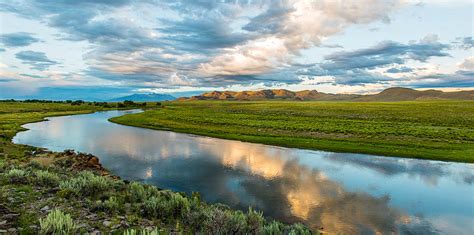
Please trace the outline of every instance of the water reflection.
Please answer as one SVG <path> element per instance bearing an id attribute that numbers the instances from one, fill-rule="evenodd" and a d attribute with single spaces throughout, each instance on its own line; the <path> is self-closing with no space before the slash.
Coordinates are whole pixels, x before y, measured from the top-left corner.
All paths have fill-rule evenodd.
<path id="1" fill-rule="evenodd" d="M 355 154 L 344 154 L 283 148 L 167 132 L 122 126 L 106 122 L 108 118 L 123 114 L 117 111 L 85 115 L 51 118 L 52 121 L 25 125 L 31 130 L 17 134 L 15 142 L 59 150 L 70 148 L 98 155 L 105 166 L 124 178 L 143 181 L 165 188 L 186 192 L 200 191 L 206 201 L 227 203 L 233 207 L 245 209 L 250 205 L 264 211 L 267 215 L 290 222 L 302 221 L 315 228 L 323 228 L 327 231 L 346 233 L 435 233 L 440 232 L 447 233 L 468 234 L 474 232 L 473 166 L 468 164 L 449 163 L 380 157 Z"/>

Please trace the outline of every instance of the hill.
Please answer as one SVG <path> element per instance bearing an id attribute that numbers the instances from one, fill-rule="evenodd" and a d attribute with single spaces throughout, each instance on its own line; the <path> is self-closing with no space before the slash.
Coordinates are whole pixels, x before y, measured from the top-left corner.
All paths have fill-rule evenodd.
<path id="1" fill-rule="evenodd" d="M 445 92 L 437 90 L 429 90 L 421 91 L 408 88 L 396 87 L 392 88 L 389 88 L 377 94 L 371 95 L 366 95 L 357 99 L 357 101 L 402 101 L 425 100 L 449 99 L 462 100 L 474 100 L 474 91 Z"/>
<path id="2" fill-rule="evenodd" d="M 140 102 L 162 101 L 167 100 L 173 100 L 177 99 L 173 96 L 166 94 L 148 93 L 150 94 L 134 94 L 127 96 L 120 97 L 109 100 L 107 101 L 114 102 L 119 102 L 127 100 L 135 101 Z"/>
<path id="3" fill-rule="evenodd" d="M 304 100 L 327 101 L 403 101 L 426 100 L 448 99 L 463 100 L 474 100 L 474 91 L 445 92 L 437 90 L 430 90 L 422 91 L 406 88 L 395 87 L 393 88 L 389 88 L 377 94 L 369 95 L 347 94 L 334 94 L 319 92 L 315 90 L 305 90 L 295 92 L 283 89 L 264 90 L 254 91 L 243 91 L 239 92 L 229 91 L 217 91 L 207 92 L 196 96 L 179 98 L 180 101 L 205 100 Z"/>

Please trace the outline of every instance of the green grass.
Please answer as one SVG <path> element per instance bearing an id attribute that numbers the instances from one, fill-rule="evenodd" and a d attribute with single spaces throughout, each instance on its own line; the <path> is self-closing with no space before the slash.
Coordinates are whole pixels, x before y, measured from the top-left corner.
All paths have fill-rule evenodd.
<path id="1" fill-rule="evenodd" d="M 122 124 L 155 129 L 165 130 L 259 143 L 290 147 L 341 152 L 349 152 L 447 161 L 474 162 L 474 101 L 428 101 L 406 102 L 308 102 L 274 101 L 241 102 L 217 101 L 197 101 L 195 102 L 165 102 L 165 108 L 112 118 L 111 121 Z"/>

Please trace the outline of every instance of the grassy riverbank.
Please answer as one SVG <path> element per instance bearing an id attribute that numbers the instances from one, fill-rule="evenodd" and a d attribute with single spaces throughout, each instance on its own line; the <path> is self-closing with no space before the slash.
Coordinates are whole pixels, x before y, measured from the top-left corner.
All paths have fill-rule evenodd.
<path id="1" fill-rule="evenodd" d="M 23 130 L 22 124 L 44 120 L 45 117 L 86 113 L 110 109 L 112 105 L 107 106 L 88 104 L 74 105 L 63 103 L 44 103 L 0 102 L 0 233 L 20 234 L 63 234 L 100 232 L 119 234 L 158 234 L 181 233 L 189 234 L 199 232 L 207 234 L 310 234 L 309 230 L 300 224 L 287 225 L 264 218 L 262 214 L 251 209 L 245 212 L 233 210 L 222 204 L 209 205 L 201 201 L 199 194 L 188 195 L 159 189 L 153 186 L 127 182 L 110 175 L 100 164 L 97 157 L 85 154 L 79 154 L 69 151 L 58 153 L 40 150 L 30 146 L 11 144 L 11 138 L 19 131 Z"/>
<path id="2" fill-rule="evenodd" d="M 342 152 L 364 153 L 391 156 L 474 163 L 474 101 L 428 101 L 406 102 L 308 102 L 274 101 L 241 102 L 223 101 L 196 101 L 194 102 L 167 102 L 164 108 L 114 118 L 110 121 L 126 125 L 196 134 L 215 137 L 291 147 Z"/>

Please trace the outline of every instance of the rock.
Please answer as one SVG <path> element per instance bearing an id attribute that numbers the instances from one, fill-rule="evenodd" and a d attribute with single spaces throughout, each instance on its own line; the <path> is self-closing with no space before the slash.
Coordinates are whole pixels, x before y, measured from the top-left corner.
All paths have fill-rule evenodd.
<path id="1" fill-rule="evenodd" d="M 9 228 L 7 231 L 10 233 L 14 233 L 18 230 L 15 228 Z"/>
<path id="2" fill-rule="evenodd" d="M 96 166 L 97 165 L 99 165 L 99 159 L 97 157 L 93 156 L 89 158 L 88 163 L 88 164 Z"/>
<path id="3" fill-rule="evenodd" d="M 2 234 L 7 233 L 7 230 L 0 229 L 0 234 Z"/>
<path id="4" fill-rule="evenodd" d="M 3 216 L 3 219 L 12 220 L 18 217 L 20 215 L 18 214 L 7 214 Z"/>
<path id="5" fill-rule="evenodd" d="M 112 223 L 111 222 L 106 220 L 106 221 L 103 222 L 103 225 L 107 227 L 111 227 L 110 226 Z"/>
<path id="6" fill-rule="evenodd" d="M 0 222 L 0 226 L 6 224 L 7 222 L 7 220 L 2 221 Z"/>
<path id="7" fill-rule="evenodd" d="M 79 224 L 76 228 L 78 229 L 85 228 L 86 228 L 90 225 L 83 223 Z"/>
<path id="8" fill-rule="evenodd" d="M 44 207 L 39 210 L 45 212 L 46 212 L 50 210 L 50 207 L 47 205 L 45 206 Z"/>
<path id="9" fill-rule="evenodd" d="M 91 232 L 91 235 L 96 235 L 100 234 L 100 231 L 99 230 L 95 230 Z"/>
<path id="10" fill-rule="evenodd" d="M 53 188 L 49 188 L 47 192 L 50 194 L 58 193 L 57 192 L 61 189 L 59 187 L 55 187 Z"/>
<path id="11" fill-rule="evenodd" d="M 89 214 L 91 215 L 87 215 L 86 218 L 93 220 L 93 219 L 97 218 L 97 215 L 95 214 Z"/>

